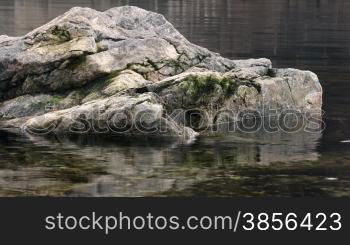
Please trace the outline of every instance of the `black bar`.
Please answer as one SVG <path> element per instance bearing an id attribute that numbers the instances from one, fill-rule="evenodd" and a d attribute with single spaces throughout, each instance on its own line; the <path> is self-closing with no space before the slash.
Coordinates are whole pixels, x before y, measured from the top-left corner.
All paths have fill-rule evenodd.
<path id="1" fill-rule="evenodd" d="M 350 199 L 325 199 L 311 198 L 295 199 L 255 198 L 245 199 L 241 198 L 217 199 L 194 198 L 190 199 L 179 198 L 66 198 L 0 198 L 0 222 L 1 240 L 6 241 L 6 244 L 20 244 L 24 242 L 30 244 L 79 244 L 83 243 L 92 244 L 132 244 L 139 242 L 157 244 L 164 244 L 176 242 L 192 242 L 208 244 L 235 244 L 239 243 L 249 244 L 253 242 L 276 244 L 283 244 L 287 241 L 292 242 L 327 244 L 337 241 L 346 241 L 350 231 L 349 227 Z M 239 210 L 241 214 L 248 212 L 257 215 L 262 212 L 269 214 L 281 212 L 285 215 L 292 212 L 301 217 L 310 212 L 313 216 L 313 223 L 320 223 L 321 216 L 317 221 L 314 216 L 318 213 L 325 213 L 328 217 L 323 226 L 328 227 L 328 231 L 318 231 L 299 228 L 293 231 L 288 231 L 284 228 L 280 231 L 269 230 L 265 231 L 245 231 L 242 227 L 242 216 L 237 230 L 197 230 L 180 229 L 175 231 L 170 229 L 158 230 L 143 229 L 123 230 L 118 229 L 110 231 L 107 236 L 103 230 L 83 230 L 79 229 L 73 230 L 62 230 L 58 229 L 52 230 L 47 230 L 45 220 L 47 216 L 56 216 L 60 213 L 66 217 L 71 216 L 79 217 L 90 215 L 94 212 L 100 216 L 117 216 L 119 212 L 132 217 L 141 216 L 145 217 L 149 212 L 154 216 L 178 216 L 184 220 L 190 216 L 225 216 L 230 215 L 235 219 Z M 338 231 L 329 230 L 330 222 L 329 215 L 333 213 L 340 213 L 342 228 Z"/>

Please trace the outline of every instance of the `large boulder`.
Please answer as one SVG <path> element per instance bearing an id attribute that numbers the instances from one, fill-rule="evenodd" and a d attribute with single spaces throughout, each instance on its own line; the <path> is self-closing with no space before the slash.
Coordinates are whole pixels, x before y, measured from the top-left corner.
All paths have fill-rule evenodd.
<path id="1" fill-rule="evenodd" d="M 231 120 L 241 120 L 238 112 L 247 109 L 256 111 L 262 116 L 272 109 L 279 111 L 287 109 L 306 111 L 320 111 L 322 104 L 322 88 L 316 75 L 312 72 L 293 69 L 273 69 L 269 59 L 231 60 L 191 43 L 174 28 L 162 15 L 131 6 L 116 7 L 102 13 L 88 8 L 76 7 L 46 24 L 21 37 L 0 36 L 0 114 L 1 119 L 0 127 L 20 127 L 32 133 L 41 131 L 59 133 L 94 133 L 81 123 L 82 118 L 88 123 L 98 123 L 104 125 L 116 124 L 134 125 L 122 135 L 147 134 L 193 137 L 197 134 L 190 128 L 195 128 L 188 120 L 188 113 L 200 111 L 208 114 L 204 121 L 205 125 L 210 125 L 222 119 L 218 112 L 226 111 Z M 140 124 L 156 130 L 149 132 L 145 132 L 133 126 Z M 131 116 L 123 119 L 117 119 L 110 115 L 122 112 Z M 144 111 L 145 117 L 138 118 L 140 111 Z M 78 124 L 82 130 L 73 130 Z M 140 120 L 133 123 L 129 120 Z"/>

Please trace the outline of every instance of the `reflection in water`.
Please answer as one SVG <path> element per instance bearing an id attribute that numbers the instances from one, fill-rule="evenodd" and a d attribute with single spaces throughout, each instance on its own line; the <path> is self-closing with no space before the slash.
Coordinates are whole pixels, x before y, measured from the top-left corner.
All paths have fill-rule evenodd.
<path id="1" fill-rule="evenodd" d="M 68 1 L 55 0 L 0 0 L 0 34 L 22 35 L 43 24 L 74 6 L 86 6 L 101 10 L 128 4 L 137 6 L 164 14 L 190 41 L 218 52 L 230 58 L 268 57 L 279 67 L 294 67 L 317 72 L 325 92 L 326 130 L 323 135 L 300 132 L 294 134 L 282 133 L 269 134 L 259 131 L 252 133 L 228 133 L 224 130 L 201 137 L 192 144 L 186 145 L 170 141 L 110 138 L 30 138 L 11 133 L 0 132 L 0 196 L 16 195 L 129 196 L 163 195 L 242 196 L 273 195 L 282 196 L 350 196 L 350 144 L 340 142 L 350 139 L 350 112 L 348 106 L 350 99 L 348 93 L 350 86 L 350 1 L 342 0 L 272 0 L 256 1 L 234 0 L 75 0 Z"/>
<path id="2" fill-rule="evenodd" d="M 292 185 L 298 184 L 308 189 L 308 178 L 325 180 L 328 175 L 324 172 L 320 177 L 318 171 L 323 172 L 323 165 L 318 162 L 319 157 L 316 151 L 316 146 L 321 134 L 312 134 L 301 131 L 293 134 L 280 132 L 269 135 L 260 131 L 253 134 L 249 134 L 229 133 L 201 137 L 195 143 L 187 145 L 170 140 L 109 137 L 78 137 L 66 136 L 47 138 L 19 135 L 6 132 L 1 133 L 1 143 L 4 147 L 0 151 L 0 195 L 27 195 L 110 196 L 189 195 L 193 194 L 204 195 L 256 195 L 260 187 L 263 191 L 273 190 L 275 195 L 298 194 L 286 192 L 279 184 Z M 313 196 L 324 192 L 328 195 L 335 195 L 335 190 L 324 191 L 321 186 L 313 185 Z M 272 183 L 270 178 L 281 178 Z M 310 176 L 303 176 L 310 170 Z"/>

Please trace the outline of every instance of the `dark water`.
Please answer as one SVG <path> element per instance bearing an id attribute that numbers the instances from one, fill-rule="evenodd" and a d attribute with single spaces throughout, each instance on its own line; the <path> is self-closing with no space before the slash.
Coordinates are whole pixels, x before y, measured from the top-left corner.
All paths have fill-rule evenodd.
<path id="1" fill-rule="evenodd" d="M 0 0 L 0 34 L 21 35 L 43 24 L 74 6 L 87 6 L 102 10 L 126 4 L 138 6 L 164 14 L 188 39 L 230 58 L 266 57 L 271 59 L 275 67 L 293 67 L 313 71 L 318 74 L 325 92 L 325 117 L 327 129 L 322 133 L 312 134 L 301 132 L 292 134 L 284 133 L 267 134 L 263 132 L 252 134 L 230 134 L 224 133 L 213 136 L 201 137 L 190 145 L 169 141 L 110 138 L 42 138 L 20 137 L 15 134 L 0 132 L 0 196 L 16 195 L 129 196 L 171 196 L 175 195 L 224 196 L 350 196 L 350 143 L 340 143 L 344 140 L 350 140 L 350 105 L 350 0 L 189 0 L 148 0 L 123 1 L 103 0 L 99 1 L 67 0 Z"/>

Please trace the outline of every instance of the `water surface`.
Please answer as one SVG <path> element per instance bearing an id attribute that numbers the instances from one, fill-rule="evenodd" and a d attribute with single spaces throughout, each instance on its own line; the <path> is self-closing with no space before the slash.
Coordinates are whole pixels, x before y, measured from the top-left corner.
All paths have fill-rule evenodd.
<path id="1" fill-rule="evenodd" d="M 39 138 L 0 132 L 0 196 L 19 196 L 38 195 L 67 196 L 242 196 L 350 196 L 350 143 L 340 142 L 350 139 L 350 112 L 349 108 L 350 72 L 350 1 L 344 0 L 204 0 L 128 0 L 107 0 L 97 1 L 70 0 L 0 0 L 0 34 L 22 35 L 45 23 L 74 6 L 86 6 L 101 10 L 127 4 L 162 13 L 191 41 L 233 59 L 265 57 L 272 59 L 274 67 L 292 67 L 313 71 L 318 74 L 325 93 L 325 119 L 327 127 L 323 133 L 313 134 L 302 132 L 291 134 L 284 133 L 268 134 L 261 132 L 250 134 L 224 133 L 201 137 L 190 145 L 166 140 L 144 139 L 96 138 L 92 137 Z"/>

